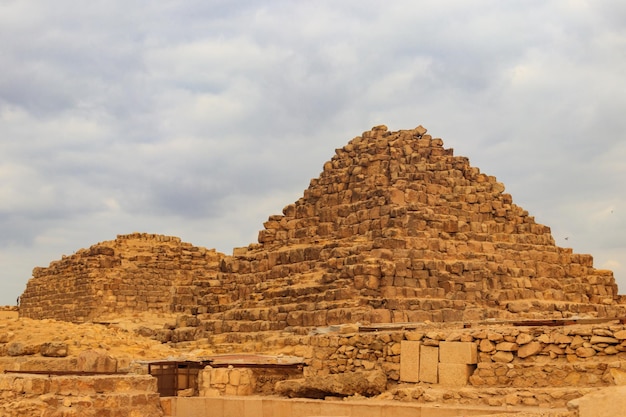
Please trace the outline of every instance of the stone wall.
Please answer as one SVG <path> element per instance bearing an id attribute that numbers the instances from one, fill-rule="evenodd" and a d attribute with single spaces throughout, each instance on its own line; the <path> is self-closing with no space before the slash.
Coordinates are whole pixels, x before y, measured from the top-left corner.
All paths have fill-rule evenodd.
<path id="1" fill-rule="evenodd" d="M 252 349 L 257 352 L 271 352 L 304 357 L 307 364 L 301 377 L 295 376 L 275 386 L 277 392 L 285 396 L 316 398 L 368 395 L 368 374 L 374 377 L 382 372 L 387 380 L 385 398 L 422 403 L 463 404 L 499 406 L 522 406 L 565 407 L 569 401 L 604 387 L 626 385 L 626 326 L 618 321 L 551 326 L 520 326 L 509 323 L 495 324 L 475 323 L 469 328 L 447 324 L 404 324 L 409 329 L 385 329 L 392 326 L 382 326 L 379 330 L 351 325 L 317 329 L 316 334 L 300 335 L 283 333 L 281 338 L 240 340 L 232 339 L 230 344 L 225 343 L 230 337 L 217 334 L 207 343 L 225 351 Z M 242 381 L 246 381 L 244 391 L 258 394 L 257 388 L 251 392 L 250 375 L 242 379 L 240 372 L 231 378 L 234 369 L 223 369 L 212 373 L 203 393 L 216 396 L 235 392 Z"/>
<path id="2" fill-rule="evenodd" d="M 285 369 L 266 367 L 245 368 L 225 367 L 215 368 L 208 366 L 200 372 L 198 384 L 199 396 L 211 397 L 235 395 L 276 395 L 275 386 L 277 382 L 292 379 L 298 378 L 302 376 L 302 370 L 298 369 Z"/>
<path id="3" fill-rule="evenodd" d="M 198 305 L 197 293 L 202 293 L 201 287 L 209 287 L 216 276 L 219 264 L 224 256 L 220 253 L 183 242 L 177 237 L 137 233 L 128 235 L 120 235 L 113 241 L 102 242 L 53 262 L 46 268 L 35 268 L 21 299 L 20 316 L 39 319 L 46 318 L 77 322 L 100 320 L 120 314 L 146 311 L 168 313 L 184 311 Z"/>
<path id="4" fill-rule="evenodd" d="M 474 329 L 443 328 L 408 331 L 386 331 L 344 334 L 326 334 L 300 337 L 298 342 L 292 340 L 288 345 L 299 343 L 311 347 L 308 351 L 301 349 L 297 352 L 308 357 L 309 365 L 305 370 L 305 376 L 310 377 L 353 372 L 383 370 L 391 383 L 418 383 L 484 387 L 514 387 L 518 388 L 541 387 L 595 387 L 626 384 L 626 326 L 616 322 L 606 323 L 552 327 L 500 326 L 481 326 Z M 415 374 L 403 373 L 402 367 L 416 361 Z M 453 371 L 455 378 L 448 378 L 449 370 L 444 368 L 450 364 L 458 365 Z"/>
<path id="5" fill-rule="evenodd" d="M 123 416 L 144 417 L 156 417 L 164 415 L 160 404 L 156 379 L 149 376 L 126 375 L 88 376 L 56 376 L 25 374 L 2 374 L 0 378 L 0 415 L 7 417 L 42 416 L 119 417 Z"/>
<path id="6" fill-rule="evenodd" d="M 213 397 L 227 395 L 251 395 L 256 392 L 257 379 L 252 369 L 246 368 L 216 368 L 206 367 L 200 374 L 198 384 L 199 396 L 208 397 Z"/>

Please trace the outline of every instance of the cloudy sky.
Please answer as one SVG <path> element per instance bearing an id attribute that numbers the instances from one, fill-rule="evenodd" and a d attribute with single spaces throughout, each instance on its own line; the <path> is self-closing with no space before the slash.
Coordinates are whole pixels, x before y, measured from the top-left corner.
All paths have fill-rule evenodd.
<path id="1" fill-rule="evenodd" d="M 36 266 L 44 266 L 81 248 L 136 231 L 180 236 L 182 240 L 231 254 L 233 248 L 253 242 L 266 219 L 297 199 L 338 147 L 373 126 L 384 123 L 392 130 L 409 129 L 421 124 L 474 165 L 505 184 L 514 201 L 551 228 L 557 244 L 594 256 L 596 268 L 613 269 L 622 294 L 626 287 L 626 3 L 607 0 L 434 1 L 320 0 L 314 2 L 245 0 L 78 1 L 0 0 L 0 304 L 14 304 Z"/>

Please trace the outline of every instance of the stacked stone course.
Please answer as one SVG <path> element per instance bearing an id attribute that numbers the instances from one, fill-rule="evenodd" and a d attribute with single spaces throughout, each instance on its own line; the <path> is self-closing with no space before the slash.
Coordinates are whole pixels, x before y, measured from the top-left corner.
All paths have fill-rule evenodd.
<path id="1" fill-rule="evenodd" d="M 225 290 L 218 296 L 204 298 L 209 314 L 203 317 L 207 333 L 275 330 L 346 323 L 433 322 L 468 321 L 498 317 L 537 316 L 566 317 L 576 315 L 614 316 L 624 313 L 623 305 L 618 305 L 617 287 L 611 272 L 594 269 L 592 256 L 572 253 L 572 249 L 556 247 L 548 227 L 537 223 L 525 210 L 514 204 L 501 183 L 470 165 L 467 158 L 453 156 L 453 150 L 444 148 L 441 139 L 433 139 L 422 126 L 412 130 L 389 132 L 385 126 L 377 126 L 339 149 L 298 201 L 285 207 L 282 215 L 271 215 L 259 234 L 259 243 L 236 249 L 233 256 L 225 259 L 218 277 Z"/>
<path id="2" fill-rule="evenodd" d="M 344 326 L 330 333 L 284 337 L 277 346 L 264 345 L 265 349 L 304 356 L 308 365 L 304 370 L 304 379 L 277 386 L 278 393 L 289 395 L 325 386 L 329 380 L 348 381 L 355 376 L 384 374 L 388 382 L 387 391 L 395 400 L 500 406 L 519 405 L 550 407 L 565 407 L 570 400 L 605 387 L 626 384 L 626 338 L 626 326 L 617 322 L 610 323 L 549 327 L 537 327 L 482 324 L 472 328 L 462 329 L 455 325 L 439 324 L 424 325 L 412 330 L 384 330 L 373 332 L 359 332 L 352 326 Z M 420 356 L 424 366 L 416 372 L 414 358 L 421 352 L 405 348 L 416 344 L 433 356 Z M 427 372 L 413 379 L 407 377 L 407 361 L 416 373 Z"/>
<path id="3" fill-rule="evenodd" d="M 120 314 L 142 312 L 171 313 L 185 311 L 200 304 L 197 297 L 203 293 L 204 288 L 209 288 L 216 275 L 224 254 L 182 242 L 176 237 L 139 233 L 120 235 L 115 240 L 100 243 L 54 262 L 47 268 L 35 268 L 21 299 L 20 316 L 39 319 L 50 318 L 67 321 L 80 322 L 91 320 L 100 320 Z"/>
<path id="4" fill-rule="evenodd" d="M 367 333 L 303 336 L 298 343 L 312 346 L 310 353 L 310 365 L 306 370 L 309 376 L 359 371 L 383 370 L 390 381 L 442 383 L 435 377 L 432 381 L 416 380 L 402 376 L 402 360 L 409 361 L 419 353 L 406 348 L 408 343 L 417 343 L 423 347 L 436 349 L 435 362 L 435 375 L 438 361 L 445 363 L 466 363 L 454 359 L 449 353 L 444 357 L 438 352 L 442 347 L 448 351 L 455 345 L 463 347 L 468 352 L 463 354 L 468 357 L 467 364 L 478 364 L 467 382 L 471 385 L 485 387 L 509 387 L 526 388 L 530 387 L 603 386 L 626 383 L 626 364 L 622 361 L 626 356 L 626 326 L 616 323 L 554 327 L 482 326 L 476 329 L 430 329 L 410 331 L 386 331 Z M 474 345 L 477 355 L 473 357 L 466 345 Z"/>
<path id="5" fill-rule="evenodd" d="M 164 416 L 157 391 L 157 382 L 155 378 L 148 376 L 131 375 L 107 376 L 59 376 L 16 374 L 0 375 L 0 415 L 7 417 L 42 416 L 119 417 L 133 416 L 138 417 L 153 417 Z"/>

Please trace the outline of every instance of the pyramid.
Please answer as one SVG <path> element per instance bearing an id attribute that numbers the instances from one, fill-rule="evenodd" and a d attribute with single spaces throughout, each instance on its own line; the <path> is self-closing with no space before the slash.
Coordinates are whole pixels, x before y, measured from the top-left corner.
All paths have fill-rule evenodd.
<path id="1" fill-rule="evenodd" d="M 413 130 L 388 131 L 387 126 L 376 126 L 339 149 L 298 201 L 285 207 L 282 215 L 271 215 L 258 235 L 258 243 L 234 250 L 233 256 L 224 258 L 218 276 L 222 286 L 198 289 L 199 301 L 205 312 L 205 326 L 208 332 L 258 331 L 329 325 L 352 322 L 369 323 L 390 323 L 424 321 L 444 322 L 523 317 L 569 317 L 579 315 L 605 317 L 624 314 L 612 272 L 594 269 L 592 257 L 556 246 L 549 228 L 537 222 L 506 193 L 504 185 L 470 165 L 468 158 L 453 155 L 453 150 L 444 148 L 442 139 L 432 138 L 421 125 Z"/>
<path id="2" fill-rule="evenodd" d="M 53 319 L 74 322 L 101 321 L 136 312 L 173 313 L 193 309 L 198 304 L 194 294 L 197 287 L 210 287 L 215 279 L 223 254 L 187 243 L 176 237 L 142 233 L 134 233 L 126 235 L 118 235 L 115 240 L 101 242 L 51 263 L 47 268 L 36 267 L 21 297 L 20 316 L 37 319 Z"/>

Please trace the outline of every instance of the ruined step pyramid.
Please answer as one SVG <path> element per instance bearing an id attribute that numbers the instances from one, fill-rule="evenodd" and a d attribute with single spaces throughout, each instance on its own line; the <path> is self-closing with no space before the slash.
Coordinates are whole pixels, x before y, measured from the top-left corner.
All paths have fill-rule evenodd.
<path id="1" fill-rule="evenodd" d="M 142 233 L 135 233 L 126 235 L 118 235 L 115 240 L 102 242 L 53 262 L 46 268 L 34 268 L 33 275 L 21 297 L 20 316 L 37 319 L 53 319 L 74 322 L 97 321 L 108 320 L 124 314 L 137 312 L 174 313 L 193 309 L 197 303 L 194 293 L 197 287 L 210 287 L 215 279 L 223 254 L 187 243 L 176 237 Z"/>
<path id="2" fill-rule="evenodd" d="M 624 314 L 612 272 L 594 269 L 591 255 L 573 254 L 571 249 L 556 246 L 548 227 L 537 223 L 525 210 L 515 204 L 503 185 L 470 164 L 467 158 L 453 155 L 453 150 L 444 148 L 442 139 L 433 139 L 422 126 L 390 133 L 386 126 L 376 126 L 339 149 L 298 201 L 285 207 L 282 215 L 271 215 L 258 236 L 259 243 L 235 249 L 233 256 L 225 258 L 218 273 L 219 287 L 198 288 L 199 304 L 208 312 L 202 316 L 207 333 L 264 331 L 296 327 L 324 326 L 349 322 L 380 323 L 423 321 L 455 321 L 521 317 L 615 316 Z"/>
<path id="3" fill-rule="evenodd" d="M 328 161 L 318 179 L 313 179 L 301 199 L 285 207 L 282 215 L 271 215 L 259 234 L 258 243 L 234 250 L 232 257 L 183 242 L 176 237 L 139 233 L 118 236 L 114 241 L 103 242 L 51 263 L 48 268 L 35 268 L 21 299 L 20 316 L 34 318 L 49 318 L 79 322 L 98 320 L 105 316 L 141 312 L 197 314 L 200 325 L 197 337 L 236 332 L 243 333 L 316 327 L 347 323 L 451 322 L 503 318 L 624 317 L 626 310 L 611 271 L 594 269 L 591 255 L 573 254 L 571 249 L 556 246 L 548 227 L 537 223 L 504 192 L 504 186 L 443 146 L 442 139 L 433 139 L 422 126 L 390 133 L 385 126 L 378 126 L 353 139 Z"/>

